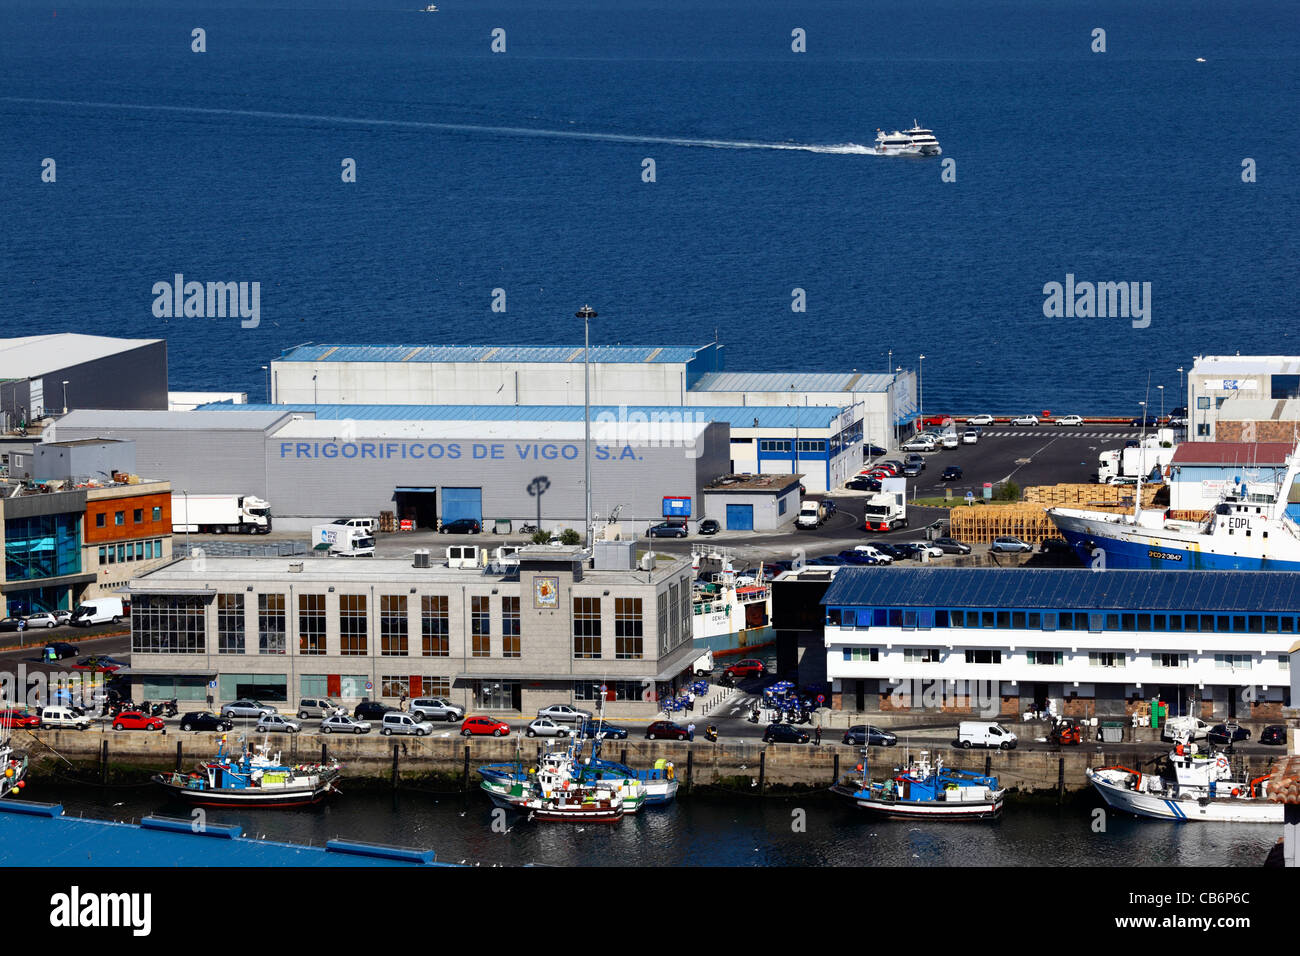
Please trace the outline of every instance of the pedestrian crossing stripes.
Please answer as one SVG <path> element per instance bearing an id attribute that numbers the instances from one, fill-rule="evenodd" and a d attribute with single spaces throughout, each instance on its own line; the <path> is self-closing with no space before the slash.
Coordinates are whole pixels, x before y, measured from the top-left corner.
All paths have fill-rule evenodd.
<path id="1" fill-rule="evenodd" d="M 1119 432 L 1087 432 L 1056 430 L 1041 431 L 1029 427 L 1016 430 L 991 432 L 985 432 L 980 436 L 984 438 L 1015 437 L 1045 433 L 1055 437 L 1065 437 L 1108 440 L 1107 439 L 1133 438 L 1134 433 L 1129 431 Z"/>

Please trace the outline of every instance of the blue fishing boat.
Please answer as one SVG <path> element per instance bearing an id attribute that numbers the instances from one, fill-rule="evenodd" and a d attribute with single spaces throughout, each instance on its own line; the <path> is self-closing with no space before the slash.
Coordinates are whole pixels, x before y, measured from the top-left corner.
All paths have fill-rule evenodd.
<path id="1" fill-rule="evenodd" d="M 281 762 L 280 753 L 270 754 L 268 745 L 264 744 L 254 750 L 243 744 L 238 756 L 226 752 L 226 736 L 222 735 L 215 759 L 200 764 L 194 772 L 187 774 L 177 772 L 153 775 L 152 780 L 175 798 L 193 805 L 210 806 L 298 807 L 318 803 L 335 790 L 341 775 L 339 763 L 288 765 Z"/>
<path id="2" fill-rule="evenodd" d="M 866 760 L 856 769 L 862 773 L 860 778 L 849 776 L 831 788 L 834 793 L 852 800 L 858 807 L 887 818 L 958 820 L 987 819 L 996 817 L 1001 811 L 1005 794 L 996 777 L 943 767 L 941 758 L 932 765 L 927 751 L 921 751 L 917 760 L 911 762 L 906 770 L 895 768 L 895 775 L 880 782 L 871 782 L 868 777 Z"/>

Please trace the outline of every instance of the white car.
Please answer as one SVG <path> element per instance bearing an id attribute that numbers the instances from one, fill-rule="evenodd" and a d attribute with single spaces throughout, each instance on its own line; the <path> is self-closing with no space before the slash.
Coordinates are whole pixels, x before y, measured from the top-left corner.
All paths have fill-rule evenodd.
<path id="1" fill-rule="evenodd" d="M 853 550 L 862 552 L 875 559 L 878 564 L 891 564 L 893 561 L 893 557 L 882 552 L 870 545 L 856 545 Z"/>
<path id="2" fill-rule="evenodd" d="M 571 727 L 557 722 L 548 717 L 540 717 L 528 724 L 525 734 L 529 737 L 545 736 L 554 737 L 564 737 L 571 736 L 574 732 Z"/>
<path id="3" fill-rule="evenodd" d="M 990 425 L 994 424 L 993 416 L 986 414 L 981 414 L 966 419 L 965 423 L 968 425 Z"/>
<path id="4" fill-rule="evenodd" d="M 1039 425 L 1039 419 L 1033 415 L 1026 415 L 1011 420 L 1010 424 L 1014 426 L 1035 426 Z"/>
<path id="5" fill-rule="evenodd" d="M 968 428 L 962 432 L 961 439 L 962 443 L 967 444 L 977 444 L 980 436 L 980 430 L 977 428 Z"/>
<path id="6" fill-rule="evenodd" d="M 56 613 L 50 612 L 37 612 L 26 617 L 27 627 L 32 628 L 39 627 L 52 628 L 62 623 L 58 618 Z"/>
<path id="7" fill-rule="evenodd" d="M 301 723 L 297 720 L 286 718 L 278 714 L 266 714 L 259 719 L 254 729 L 255 733 L 296 733 L 301 731 L 302 727 Z"/>
<path id="8" fill-rule="evenodd" d="M 1068 415 L 1057 419 L 1055 424 L 1059 426 L 1082 426 L 1084 422 L 1082 417 L 1078 415 Z"/>

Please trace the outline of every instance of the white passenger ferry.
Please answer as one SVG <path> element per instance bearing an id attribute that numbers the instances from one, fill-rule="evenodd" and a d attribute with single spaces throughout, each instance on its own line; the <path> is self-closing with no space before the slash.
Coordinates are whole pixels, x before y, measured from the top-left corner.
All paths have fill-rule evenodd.
<path id="1" fill-rule="evenodd" d="M 878 129 L 875 148 L 877 153 L 885 155 L 911 155 L 934 156 L 943 152 L 932 130 L 923 128 L 922 129 L 914 118 L 914 127 L 904 131 L 895 130 L 891 134 Z"/>

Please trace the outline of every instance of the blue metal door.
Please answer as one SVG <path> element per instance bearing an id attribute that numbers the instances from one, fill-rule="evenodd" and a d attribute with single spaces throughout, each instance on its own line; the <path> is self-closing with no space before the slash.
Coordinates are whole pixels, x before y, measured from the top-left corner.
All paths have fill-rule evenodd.
<path id="1" fill-rule="evenodd" d="M 462 518 L 472 518 L 482 523 L 481 488 L 458 488 L 442 487 L 441 492 L 442 520 L 444 524 Z"/>
<path id="2" fill-rule="evenodd" d="M 726 504 L 726 525 L 728 530 L 753 530 L 753 504 Z"/>

